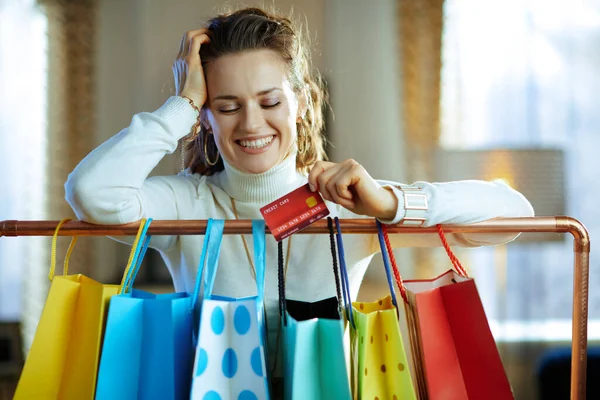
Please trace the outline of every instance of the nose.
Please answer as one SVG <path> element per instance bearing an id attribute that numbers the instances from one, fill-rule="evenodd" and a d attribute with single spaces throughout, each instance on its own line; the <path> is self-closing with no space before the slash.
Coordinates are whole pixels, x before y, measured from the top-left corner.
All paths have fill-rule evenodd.
<path id="1" fill-rule="evenodd" d="M 254 105 L 250 105 L 243 108 L 242 113 L 242 117 L 240 123 L 240 130 L 246 133 L 257 133 L 260 129 L 264 123 L 264 119 L 261 108 Z"/>

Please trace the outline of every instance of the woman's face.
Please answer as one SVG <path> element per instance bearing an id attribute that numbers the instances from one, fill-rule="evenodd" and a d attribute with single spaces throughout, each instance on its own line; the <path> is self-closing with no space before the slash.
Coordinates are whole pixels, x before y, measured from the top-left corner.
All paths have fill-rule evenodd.
<path id="1" fill-rule="evenodd" d="M 297 134 L 296 121 L 298 113 L 298 101 L 289 81 L 287 66 L 274 51 L 261 49 L 225 55 L 208 64 L 205 71 L 208 92 L 207 117 L 220 153 L 230 165 L 240 170 L 255 174 L 265 172 L 282 161 L 290 152 L 295 145 Z"/>

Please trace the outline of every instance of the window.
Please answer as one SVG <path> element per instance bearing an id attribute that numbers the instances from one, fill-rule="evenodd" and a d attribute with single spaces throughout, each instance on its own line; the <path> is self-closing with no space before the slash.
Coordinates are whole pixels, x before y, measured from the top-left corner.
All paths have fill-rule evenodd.
<path id="1" fill-rule="evenodd" d="M 36 6 L 34 0 L 22 0 L 18 1 L 0 0 L 0 107 L 0 189 L 0 220 L 15 219 L 43 219 L 45 196 L 44 191 L 46 111 L 46 18 Z M 40 243 L 40 238 L 0 238 L 0 320 L 21 320 L 21 283 L 27 278 L 26 261 L 35 262 L 26 249 Z"/>
<path id="2" fill-rule="evenodd" d="M 597 182 L 599 170 L 600 128 L 600 58 L 597 51 L 600 46 L 600 1 L 590 0 L 580 2 L 519 0 L 491 0 L 483 2 L 475 0 L 445 0 L 445 30 L 443 38 L 442 103 L 442 146 L 447 149 L 538 148 L 557 148 L 563 150 L 565 157 L 565 187 L 566 213 L 584 222 L 592 238 L 600 234 L 600 209 L 597 205 L 600 189 Z M 478 249 L 474 251 L 472 264 L 480 266 L 475 272 L 486 310 L 497 340 L 570 340 L 573 280 L 572 240 L 567 237 L 564 242 L 511 244 L 502 249 Z M 600 296 L 592 289 L 589 308 L 589 339 L 600 339 Z M 599 287 L 598 261 L 592 257 L 590 265 L 590 287 Z M 489 266 L 496 264 L 494 258 L 505 259 L 507 268 L 505 274 Z"/>

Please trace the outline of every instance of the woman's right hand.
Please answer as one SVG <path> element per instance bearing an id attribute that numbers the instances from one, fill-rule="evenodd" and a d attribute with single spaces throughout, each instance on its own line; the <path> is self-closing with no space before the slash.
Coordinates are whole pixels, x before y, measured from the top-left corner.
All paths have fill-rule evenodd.
<path id="1" fill-rule="evenodd" d="M 176 94 L 177 95 L 189 97 L 200 109 L 204 105 L 207 99 L 207 91 L 204 73 L 201 62 L 199 52 L 202 44 L 210 43 L 209 30 L 205 28 L 186 32 L 182 39 L 177 57 L 173 65 L 173 70 Z"/>

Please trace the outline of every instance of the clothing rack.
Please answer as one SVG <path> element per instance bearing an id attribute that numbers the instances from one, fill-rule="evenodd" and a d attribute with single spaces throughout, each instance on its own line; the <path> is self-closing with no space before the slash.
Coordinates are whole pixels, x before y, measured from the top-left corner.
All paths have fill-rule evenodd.
<path id="1" fill-rule="evenodd" d="M 475 224 L 443 225 L 444 233 L 569 233 L 573 236 L 574 270 L 572 330 L 571 385 L 571 399 L 583 400 L 586 396 L 587 340 L 588 314 L 589 264 L 590 242 L 589 235 L 584 225 L 576 219 L 565 216 L 554 216 L 550 217 L 508 218 L 495 219 Z M 139 227 L 139 222 L 122 225 L 98 225 L 77 221 L 64 223 L 58 234 L 62 236 L 120 236 L 135 235 Z M 59 221 L 29 221 L 8 220 L 0 222 L 0 237 L 31 236 L 53 236 Z M 208 220 L 154 220 L 147 233 L 154 235 L 204 235 Z M 340 223 L 343 234 L 377 234 L 377 227 L 374 219 L 341 219 Z M 225 223 L 224 234 L 248 234 L 252 232 L 251 220 L 229 220 Z M 388 225 L 388 232 L 396 234 L 437 234 L 436 228 L 405 227 L 398 225 Z M 329 232 L 326 221 L 320 220 L 296 234 L 325 234 Z"/>

